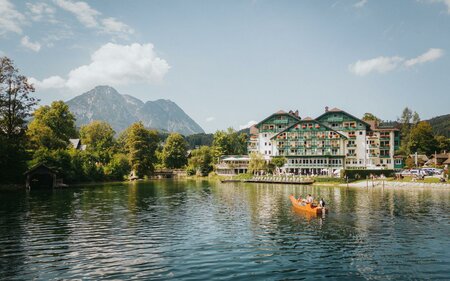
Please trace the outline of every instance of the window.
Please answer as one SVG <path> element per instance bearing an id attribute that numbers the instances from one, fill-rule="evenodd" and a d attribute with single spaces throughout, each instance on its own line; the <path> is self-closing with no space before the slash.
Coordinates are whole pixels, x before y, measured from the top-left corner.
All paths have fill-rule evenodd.
<path id="1" fill-rule="evenodd" d="M 359 135 L 362 135 L 364 133 L 361 131 L 359 131 Z"/>

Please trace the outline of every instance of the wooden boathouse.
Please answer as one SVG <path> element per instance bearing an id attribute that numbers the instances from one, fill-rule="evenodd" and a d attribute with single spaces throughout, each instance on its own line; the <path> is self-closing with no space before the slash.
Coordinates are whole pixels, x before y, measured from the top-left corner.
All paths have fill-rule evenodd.
<path id="1" fill-rule="evenodd" d="M 26 172 L 24 174 L 26 177 L 26 186 L 28 189 L 35 188 L 53 188 L 57 186 L 57 172 L 53 169 L 43 164 L 37 164 Z"/>

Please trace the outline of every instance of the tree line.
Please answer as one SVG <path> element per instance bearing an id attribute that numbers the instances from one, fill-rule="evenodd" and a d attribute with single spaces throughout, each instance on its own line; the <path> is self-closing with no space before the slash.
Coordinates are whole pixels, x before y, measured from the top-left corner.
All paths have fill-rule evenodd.
<path id="1" fill-rule="evenodd" d="M 140 178 L 152 175 L 155 169 L 175 169 L 184 168 L 191 174 L 207 175 L 222 154 L 245 154 L 247 150 L 247 135 L 235 131 L 231 128 L 225 131 L 218 131 L 213 135 L 198 135 L 191 137 L 185 137 L 177 133 L 163 133 L 145 128 L 141 122 L 134 123 L 118 135 L 106 121 L 94 121 L 79 128 L 75 125 L 75 118 L 64 101 L 55 101 L 50 104 L 37 107 L 39 100 L 32 96 L 34 88 L 25 76 L 20 75 L 12 60 L 6 57 L 0 57 L 0 183 L 23 183 L 23 173 L 29 168 L 37 164 L 44 164 L 57 170 L 60 176 L 68 182 L 101 181 L 108 180 L 122 180 L 132 172 Z M 70 139 L 81 139 L 81 144 L 86 145 L 85 151 L 70 144 Z M 190 146 L 197 147 L 189 151 Z"/>

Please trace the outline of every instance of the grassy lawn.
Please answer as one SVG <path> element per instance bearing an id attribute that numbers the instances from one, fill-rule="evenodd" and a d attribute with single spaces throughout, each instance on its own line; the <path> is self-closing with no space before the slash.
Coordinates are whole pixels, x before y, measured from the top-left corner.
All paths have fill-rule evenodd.
<path id="1" fill-rule="evenodd" d="M 422 183 L 440 183 L 440 182 L 439 178 L 433 177 L 426 177 L 422 180 L 418 180 L 415 182 Z M 394 178 L 389 178 L 388 181 L 392 181 L 407 182 L 411 182 L 413 181 L 413 177 L 409 176 L 405 176 L 402 180 L 397 180 Z"/>

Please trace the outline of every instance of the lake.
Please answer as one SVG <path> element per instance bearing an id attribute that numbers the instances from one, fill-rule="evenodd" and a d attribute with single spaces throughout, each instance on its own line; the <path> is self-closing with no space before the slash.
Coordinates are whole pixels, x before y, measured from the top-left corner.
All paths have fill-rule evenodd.
<path id="1" fill-rule="evenodd" d="M 61 280 L 65 279 L 108 280 L 136 279 L 141 280 L 256 280 L 300 280 L 355 280 L 450 279 L 450 190 L 414 189 L 393 190 L 388 188 L 378 189 L 234 183 L 223 184 L 214 182 L 161 180 L 128 184 L 110 184 L 50 191 L 38 190 L 0 193 L 0 280 Z M 297 195 L 310 193 L 324 198 L 331 210 L 325 217 L 296 212 L 292 208 L 288 196 L 292 193 Z"/>

